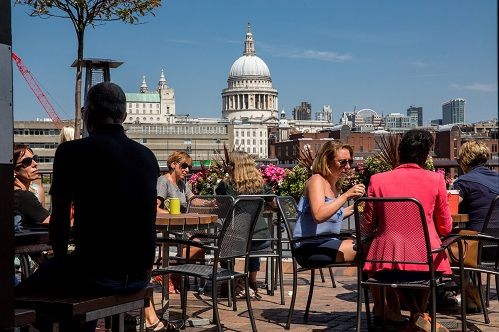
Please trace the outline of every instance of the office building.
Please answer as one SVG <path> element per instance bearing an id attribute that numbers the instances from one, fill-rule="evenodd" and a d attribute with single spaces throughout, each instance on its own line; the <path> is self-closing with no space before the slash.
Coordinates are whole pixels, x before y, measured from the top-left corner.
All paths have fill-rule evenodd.
<path id="1" fill-rule="evenodd" d="M 414 118 L 416 125 L 420 127 L 423 126 L 423 108 L 421 107 L 417 107 L 413 105 L 411 105 L 407 110 L 407 116 L 410 117 Z"/>
<path id="2" fill-rule="evenodd" d="M 458 99 L 453 99 L 446 102 L 442 104 L 442 125 L 451 124 L 460 124 L 464 123 L 465 117 L 465 100 L 460 98 L 456 98 Z"/>
<path id="3" fill-rule="evenodd" d="M 312 114 L 311 104 L 307 102 L 303 102 L 298 106 L 294 107 L 293 112 L 293 119 L 296 120 L 311 120 L 311 112 Z"/>

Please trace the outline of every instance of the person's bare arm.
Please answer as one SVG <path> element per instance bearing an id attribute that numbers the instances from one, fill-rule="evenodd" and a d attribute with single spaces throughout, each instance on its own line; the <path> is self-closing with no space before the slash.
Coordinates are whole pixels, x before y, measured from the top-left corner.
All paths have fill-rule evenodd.
<path id="1" fill-rule="evenodd" d="M 161 206 L 163 202 L 158 196 L 157 201 L 157 213 L 169 213 L 169 211 L 165 209 L 163 209 L 159 206 Z"/>

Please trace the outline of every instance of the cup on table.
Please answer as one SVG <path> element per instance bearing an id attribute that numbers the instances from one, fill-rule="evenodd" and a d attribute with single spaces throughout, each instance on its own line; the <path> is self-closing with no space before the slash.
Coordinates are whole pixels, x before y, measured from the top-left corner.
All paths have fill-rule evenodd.
<path id="1" fill-rule="evenodd" d="M 180 214 L 180 199 L 178 198 L 170 198 L 169 201 L 169 213 L 172 214 Z"/>
<path id="2" fill-rule="evenodd" d="M 451 214 L 451 215 L 455 215 L 458 214 L 459 198 L 459 190 L 447 190 L 447 198 Z"/>

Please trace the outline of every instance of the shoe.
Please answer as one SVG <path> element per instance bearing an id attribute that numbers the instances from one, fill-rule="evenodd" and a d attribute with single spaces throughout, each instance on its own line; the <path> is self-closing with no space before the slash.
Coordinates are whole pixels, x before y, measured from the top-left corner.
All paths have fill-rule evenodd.
<path id="1" fill-rule="evenodd" d="M 159 318 L 158 321 L 155 323 L 149 326 L 145 326 L 145 331 L 148 332 L 154 332 L 163 331 L 167 331 L 165 326 L 161 320 Z"/>
<path id="2" fill-rule="evenodd" d="M 246 297 L 246 293 L 244 288 L 242 289 L 236 290 L 236 298 L 239 299 L 245 299 Z M 249 297 L 252 298 L 256 298 L 256 295 L 253 289 L 250 288 L 249 291 Z"/>
<path id="3" fill-rule="evenodd" d="M 426 313 L 424 314 L 417 314 L 414 318 L 414 325 L 422 330 L 427 332 L 431 332 L 431 317 Z M 445 327 L 439 323 L 437 321 L 436 326 L 436 332 L 449 332 L 449 330 Z"/>

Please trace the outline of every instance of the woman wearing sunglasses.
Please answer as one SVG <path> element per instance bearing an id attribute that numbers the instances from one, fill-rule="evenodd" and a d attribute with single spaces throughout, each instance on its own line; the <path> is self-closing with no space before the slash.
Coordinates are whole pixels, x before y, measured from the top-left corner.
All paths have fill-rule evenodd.
<path id="1" fill-rule="evenodd" d="M 310 266 L 315 263 L 322 264 L 345 262 L 354 260 L 356 253 L 353 249 L 353 239 L 341 240 L 333 235 L 340 233 L 342 220 L 353 213 L 353 205 L 347 207 L 343 206 L 351 199 L 362 196 L 365 192 L 365 187 L 362 183 L 355 185 L 346 192 L 340 194 L 339 187 L 339 182 L 353 164 L 353 150 L 351 146 L 335 141 L 327 141 L 319 150 L 312 166 L 313 174 L 306 183 L 303 194 L 298 205 L 298 217 L 293 236 L 299 238 L 331 233 L 331 237 L 327 237 L 300 242 L 296 247 L 297 261 L 302 266 Z"/>
<path id="2" fill-rule="evenodd" d="M 30 190 L 31 184 L 39 177 L 37 164 L 38 158 L 33 152 L 31 148 L 27 145 L 16 145 L 14 148 L 13 163 L 14 161 L 14 211 L 15 219 L 20 221 L 20 225 L 25 228 L 34 227 L 48 223 L 50 218 L 50 213 L 42 206 L 35 193 Z"/>
<path id="3" fill-rule="evenodd" d="M 180 151 L 175 151 L 167 157 L 168 172 L 158 178 L 157 187 L 157 211 L 163 213 L 168 212 L 168 198 L 179 198 L 181 205 L 181 212 L 185 212 L 188 200 L 193 194 L 188 186 L 186 186 L 185 178 L 189 173 L 192 163 L 192 158 L 186 152 Z"/>

